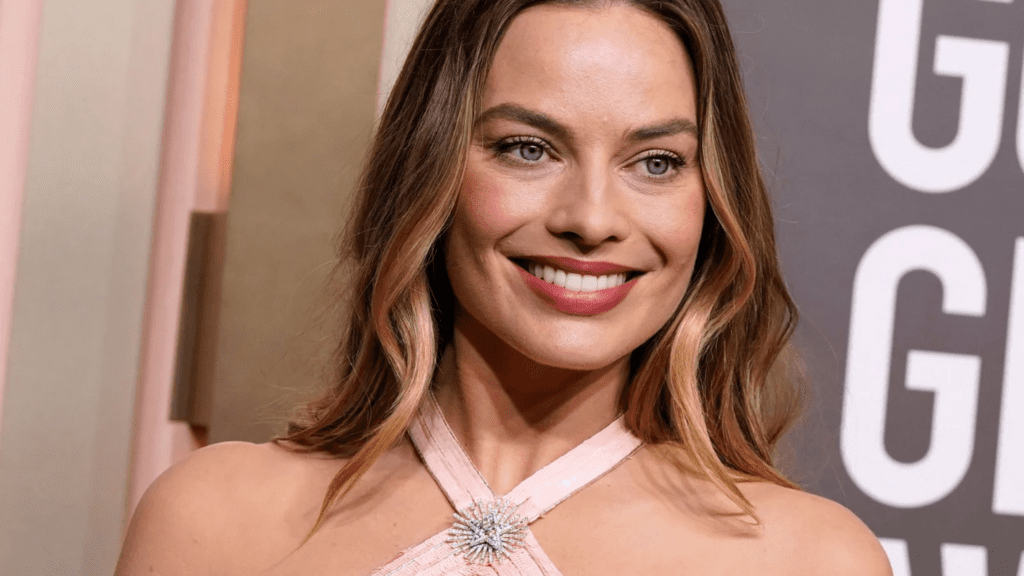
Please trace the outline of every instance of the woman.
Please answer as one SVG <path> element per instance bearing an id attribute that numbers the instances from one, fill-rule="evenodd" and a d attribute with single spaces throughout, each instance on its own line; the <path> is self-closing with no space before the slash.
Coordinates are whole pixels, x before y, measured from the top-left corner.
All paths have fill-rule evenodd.
<path id="1" fill-rule="evenodd" d="M 441 0 L 428 15 L 384 113 L 359 189 L 360 199 L 348 236 L 355 290 L 334 384 L 276 444 L 229 443 L 205 448 L 161 477 L 145 496 L 129 530 L 118 574 L 139 574 L 610 574 L 891 574 L 884 554 L 871 532 L 843 507 L 799 491 L 772 466 L 773 446 L 790 421 L 796 396 L 784 353 L 796 314 L 779 275 L 768 196 L 761 180 L 732 44 L 718 0 L 539 2 L 527 0 Z"/>

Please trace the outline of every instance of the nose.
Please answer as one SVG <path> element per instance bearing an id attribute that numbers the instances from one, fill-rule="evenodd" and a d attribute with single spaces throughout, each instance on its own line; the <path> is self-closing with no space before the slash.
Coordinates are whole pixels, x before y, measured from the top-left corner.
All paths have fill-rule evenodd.
<path id="1" fill-rule="evenodd" d="M 556 191 L 552 209 L 546 222 L 547 230 L 557 237 L 571 241 L 582 251 L 588 251 L 606 242 L 620 242 L 630 234 L 630 222 L 628 216 L 628 198 L 618 190 L 616 179 L 607 168 L 593 168 L 568 174 L 564 182 Z"/>

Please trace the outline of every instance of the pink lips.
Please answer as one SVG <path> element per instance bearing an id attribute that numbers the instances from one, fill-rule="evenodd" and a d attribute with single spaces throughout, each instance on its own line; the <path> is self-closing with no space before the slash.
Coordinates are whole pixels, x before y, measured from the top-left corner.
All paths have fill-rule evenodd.
<path id="1" fill-rule="evenodd" d="M 535 257 L 528 257 L 530 261 L 549 265 L 570 272 L 596 276 L 621 273 L 627 273 L 637 271 L 628 267 L 608 262 L 579 260 L 568 257 L 546 256 L 537 256 Z"/>
<path id="2" fill-rule="evenodd" d="M 636 283 L 637 277 L 615 287 L 589 292 L 579 292 L 567 289 L 545 281 L 518 266 L 517 269 L 529 287 L 545 302 L 560 312 L 576 315 L 596 315 L 610 310 L 620 303 Z M 591 262 L 562 257 L 530 257 L 531 261 L 549 265 L 571 272 L 592 275 L 606 275 L 634 271 L 633 269 L 606 262 Z"/>

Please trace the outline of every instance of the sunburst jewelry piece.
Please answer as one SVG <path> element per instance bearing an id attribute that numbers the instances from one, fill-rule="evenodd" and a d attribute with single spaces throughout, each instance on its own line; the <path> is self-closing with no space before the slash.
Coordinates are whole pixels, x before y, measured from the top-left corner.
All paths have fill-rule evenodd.
<path id="1" fill-rule="evenodd" d="M 490 501 L 476 501 L 454 514 L 455 522 L 448 532 L 448 541 L 458 553 L 462 553 L 469 562 L 485 565 L 508 558 L 510 553 L 521 547 L 525 537 L 527 521 L 516 513 L 518 506 L 502 498 Z"/>

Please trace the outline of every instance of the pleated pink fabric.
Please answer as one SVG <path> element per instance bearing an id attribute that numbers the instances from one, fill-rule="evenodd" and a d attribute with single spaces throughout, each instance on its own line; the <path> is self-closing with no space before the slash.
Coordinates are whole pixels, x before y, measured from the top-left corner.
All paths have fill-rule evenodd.
<path id="1" fill-rule="evenodd" d="M 607 473 L 628 457 L 641 445 L 641 441 L 626 430 L 621 417 L 604 429 L 529 477 L 501 498 L 517 507 L 515 511 L 527 525 L 524 530 L 522 544 L 505 558 L 501 556 L 487 564 L 477 564 L 455 546 L 447 529 L 421 543 L 406 550 L 391 562 L 373 572 L 373 576 L 434 576 L 447 575 L 470 576 L 562 576 L 547 556 L 527 526 L 562 501 Z M 455 509 L 463 513 L 476 502 L 491 502 L 498 498 L 472 463 L 454 436 L 432 396 L 423 404 L 409 431 L 411 439 L 426 466 Z"/>

